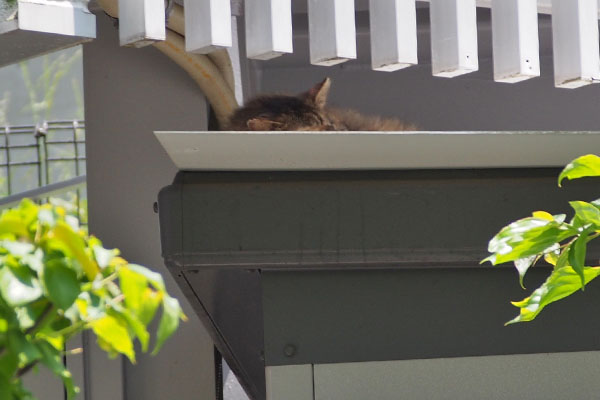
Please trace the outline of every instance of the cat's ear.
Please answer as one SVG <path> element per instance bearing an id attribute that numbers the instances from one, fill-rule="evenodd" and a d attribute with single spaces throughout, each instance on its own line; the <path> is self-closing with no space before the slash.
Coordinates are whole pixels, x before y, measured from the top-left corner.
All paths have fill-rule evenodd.
<path id="1" fill-rule="evenodd" d="M 249 130 L 258 131 L 265 131 L 276 130 L 281 124 L 280 122 L 274 121 L 264 118 L 254 118 L 247 121 L 247 126 Z"/>
<path id="2" fill-rule="evenodd" d="M 319 108 L 325 107 L 330 89 L 331 85 L 331 79 L 328 77 L 321 82 L 316 85 L 312 88 L 305 94 L 305 98 Z"/>

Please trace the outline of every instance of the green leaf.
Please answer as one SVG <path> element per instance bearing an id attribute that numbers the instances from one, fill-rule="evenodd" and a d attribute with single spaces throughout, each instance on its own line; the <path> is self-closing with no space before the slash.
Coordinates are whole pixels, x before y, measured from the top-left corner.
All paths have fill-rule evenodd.
<path id="1" fill-rule="evenodd" d="M 30 328 L 35 325 L 35 323 L 42 314 L 48 305 L 48 301 L 44 299 L 40 299 L 40 300 L 33 303 L 30 303 L 24 306 L 16 307 L 14 309 L 17 320 L 19 324 L 19 328 L 24 331 Z"/>
<path id="2" fill-rule="evenodd" d="M 18 367 L 21 368 L 34 362 L 40 359 L 42 355 L 36 346 L 22 333 L 18 331 L 10 331 L 8 334 L 8 345 L 11 351 L 18 355 Z"/>
<path id="3" fill-rule="evenodd" d="M 46 225 L 50 227 L 53 227 L 56 223 L 58 216 L 55 210 L 51 208 L 50 208 L 45 207 L 40 209 L 38 213 L 38 219 L 40 223 Z"/>
<path id="4" fill-rule="evenodd" d="M 164 281 L 162 277 L 159 273 L 152 271 L 145 267 L 135 264 L 128 264 L 127 268 L 134 272 L 135 272 L 147 278 L 154 287 L 158 290 L 162 292 L 166 291 Z"/>
<path id="5" fill-rule="evenodd" d="M 9 306 L 20 306 L 36 300 L 42 295 L 42 290 L 38 280 L 25 268 L 11 268 L 6 266 L 0 269 L 0 293 Z"/>
<path id="6" fill-rule="evenodd" d="M 133 311 L 138 316 L 141 308 L 143 295 L 148 285 L 148 281 L 146 277 L 123 266 L 118 272 L 121 291 L 125 297 L 124 301 L 127 307 Z"/>
<path id="7" fill-rule="evenodd" d="M 8 377 L 2 374 L 0 374 L 0 399 L 13 400 L 14 398 L 12 394 L 12 384 Z"/>
<path id="8" fill-rule="evenodd" d="M 60 220 L 53 229 L 52 234 L 55 238 L 59 239 L 71 252 L 75 258 L 79 263 L 88 279 L 88 280 L 93 281 L 96 276 L 99 272 L 99 268 L 95 261 L 88 256 L 85 251 L 85 243 L 82 237 L 72 230 L 70 226 Z"/>
<path id="9" fill-rule="evenodd" d="M 518 272 L 519 276 L 519 282 L 521 287 L 524 288 L 523 281 L 525 275 L 527 271 L 531 266 L 535 264 L 535 260 L 536 262 L 539 257 L 535 255 L 520 259 L 514 261 L 514 264 Z"/>
<path id="10" fill-rule="evenodd" d="M 71 373 L 66 368 L 63 363 L 61 352 L 47 342 L 42 341 L 37 345 L 42 355 L 41 362 L 59 377 L 61 378 L 66 389 L 68 399 L 73 399 L 80 390 L 74 385 Z"/>
<path id="11" fill-rule="evenodd" d="M 52 259 L 47 262 L 43 274 L 43 283 L 49 298 L 59 309 L 66 310 L 74 303 L 80 292 L 79 280 L 75 271 L 67 266 L 62 259 Z"/>
<path id="12" fill-rule="evenodd" d="M 43 259 L 44 253 L 42 249 L 38 248 L 36 251 L 31 254 L 26 254 L 21 257 L 19 261 L 21 265 L 25 266 L 31 269 L 36 272 L 39 276 L 42 272 L 44 265 Z"/>
<path id="13" fill-rule="evenodd" d="M 148 325 L 155 315 L 162 298 L 162 294 L 148 288 L 144 291 L 141 303 L 141 307 L 138 316 L 140 320 L 144 325 Z"/>
<path id="14" fill-rule="evenodd" d="M 531 321 L 549 304 L 566 297 L 578 290 L 582 288 L 583 284 L 578 274 L 571 267 L 567 266 L 559 269 L 555 269 L 545 282 L 528 297 L 521 301 L 511 303 L 520 309 L 520 313 L 516 318 L 506 323 L 509 324 L 520 322 Z M 586 284 L 593 279 L 600 275 L 600 267 L 584 267 L 583 271 L 584 277 L 584 281 Z"/>
<path id="15" fill-rule="evenodd" d="M 586 253 L 587 240 L 589 233 L 588 231 L 584 231 L 575 241 L 571 247 L 568 255 L 569 263 L 575 272 L 580 276 L 583 290 L 585 286 L 585 278 L 583 273 L 585 261 Z"/>
<path id="16" fill-rule="evenodd" d="M 566 178 L 570 180 L 585 177 L 589 177 L 600 176 L 600 157 L 590 154 L 580 157 L 570 162 L 563 170 L 560 174 L 558 180 L 558 185 L 561 186 L 562 181 Z"/>
<path id="17" fill-rule="evenodd" d="M 93 246 L 94 257 L 100 268 L 105 268 L 111 263 L 109 262 L 120 253 L 117 249 L 104 249 L 101 245 Z"/>
<path id="18" fill-rule="evenodd" d="M 8 234 L 12 234 L 16 237 L 27 237 L 29 234 L 26 224 L 17 216 L 9 214 L 3 214 L 0 220 L 0 236 Z"/>
<path id="19" fill-rule="evenodd" d="M 147 330 L 146 327 L 131 311 L 119 306 L 116 306 L 113 311 L 131 330 L 133 332 L 140 342 L 143 353 L 147 351 L 150 337 L 150 335 Z"/>
<path id="20" fill-rule="evenodd" d="M 13 241 L 9 240 L 4 240 L 0 242 L 0 247 L 4 248 L 14 256 L 22 257 L 31 253 L 32 253 L 35 248 L 32 244 L 24 242 Z"/>
<path id="21" fill-rule="evenodd" d="M 582 201 L 572 201 L 569 203 L 576 213 L 576 216 L 582 224 L 584 226 L 588 224 L 592 224 L 596 227 L 600 227 L 600 207 L 593 204 Z"/>
<path id="22" fill-rule="evenodd" d="M 126 355 L 132 363 L 135 363 L 135 355 L 131 338 L 127 329 L 119 320 L 112 316 L 108 315 L 90 323 L 94 332 L 98 337 L 100 339 L 113 350 L 119 353 Z"/>
<path id="23" fill-rule="evenodd" d="M 17 209 L 22 221 L 26 224 L 24 225 L 28 226 L 36 221 L 37 221 L 37 215 L 39 210 L 39 206 L 29 199 L 26 198 L 22 200 Z"/>
<path id="24" fill-rule="evenodd" d="M 16 372 L 18 368 L 18 358 L 16 352 L 5 352 L 0 358 L 0 376 L 12 377 Z M 1 395 L 0 399 L 2 399 Z"/>
<path id="25" fill-rule="evenodd" d="M 179 304 L 178 300 L 167 295 L 165 295 L 163 299 L 163 311 L 157 333 L 157 339 L 155 347 L 152 353 L 153 355 L 157 354 L 164 343 L 175 331 L 178 327 L 180 318 L 183 318 L 183 313 Z"/>
<path id="26" fill-rule="evenodd" d="M 538 217 L 529 217 L 516 221 L 505 227 L 495 236 L 490 240 L 487 251 L 494 253 L 483 261 L 489 261 L 495 264 L 521 259 L 551 251 L 555 244 L 577 233 L 561 222 L 554 220 L 550 220 Z"/>

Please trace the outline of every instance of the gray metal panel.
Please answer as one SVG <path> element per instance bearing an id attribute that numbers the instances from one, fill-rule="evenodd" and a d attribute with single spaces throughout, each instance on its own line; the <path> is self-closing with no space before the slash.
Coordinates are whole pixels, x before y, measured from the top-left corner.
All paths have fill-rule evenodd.
<path id="1" fill-rule="evenodd" d="M 266 366 L 277 365 L 392 360 L 594 350 L 600 350 L 600 320 L 588 317 L 600 313 L 600 285 L 591 284 L 585 290 L 560 303 L 552 304 L 533 322 L 504 327 L 503 323 L 515 316 L 518 311 L 508 301 L 522 299 L 529 293 L 519 289 L 516 272 L 507 268 L 480 267 L 455 269 L 320 271 L 262 271 Z M 524 280 L 527 287 L 532 288 L 542 282 L 550 271 L 546 268 L 533 268 Z M 285 347 L 292 345 L 296 350 L 292 356 L 286 355 Z"/>
<path id="2" fill-rule="evenodd" d="M 241 385 L 253 400 L 264 400 L 266 395 L 264 369 L 261 282 L 259 271 L 235 270 L 191 270 L 175 273 L 175 278 L 211 336 L 217 347 L 238 378 Z"/>
<path id="3" fill-rule="evenodd" d="M 540 209 L 555 213 L 569 211 L 568 200 L 576 199 L 591 200 L 597 194 L 593 182 L 571 182 L 560 190 L 556 184 L 557 169 L 517 170 L 503 170 L 401 171 L 339 172 L 179 173 L 174 186 L 182 185 L 182 199 L 161 200 L 161 209 L 183 208 L 181 219 L 162 218 L 163 230 L 181 232 L 182 238 L 163 238 L 163 255 L 171 267 L 191 268 L 206 267 L 279 268 L 341 268 L 368 266 L 423 266 L 476 265 L 486 255 L 487 241 L 506 223 Z"/>
<path id="4" fill-rule="evenodd" d="M 267 400 L 314 400 L 313 373 L 313 365 L 293 365 L 291 366 L 285 366 L 267 367 L 265 371 L 267 390 Z"/>
<path id="5" fill-rule="evenodd" d="M 388 400 L 408 399 L 441 400 L 457 399 L 466 400 L 499 400 L 532 399 L 557 400 L 572 399 L 597 399 L 600 388 L 600 374 L 598 368 L 600 352 L 579 352 L 575 353 L 543 354 L 420 360 L 314 365 L 315 389 L 315 400 L 363 400 L 367 399 Z"/>

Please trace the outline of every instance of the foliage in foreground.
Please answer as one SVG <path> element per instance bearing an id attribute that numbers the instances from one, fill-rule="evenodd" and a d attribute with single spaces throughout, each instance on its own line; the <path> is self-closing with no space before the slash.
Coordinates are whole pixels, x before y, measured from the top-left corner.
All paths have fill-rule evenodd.
<path id="1" fill-rule="evenodd" d="M 177 300 L 168 295 L 161 275 L 138 265 L 130 264 L 119 256 L 118 250 L 104 248 L 99 240 L 79 228 L 77 218 L 66 214 L 64 208 L 48 204 L 39 206 L 26 199 L 17 208 L 5 211 L 0 217 L 0 399 L 33 399 L 22 385 L 21 377 L 38 364 L 45 366 L 62 379 L 69 398 L 73 398 L 78 391 L 62 361 L 66 342 L 75 334 L 88 329 L 93 331 L 101 348 L 112 357 L 122 354 L 135 363 L 134 340 L 138 341 L 143 352 L 148 350 L 150 338 L 147 328 L 160 306 L 162 313 L 156 334 L 153 355 L 159 350 L 165 341 L 177 328 L 180 320 L 185 318 Z"/>
<path id="2" fill-rule="evenodd" d="M 523 287 L 523 279 L 528 269 L 534 265 L 539 259 L 543 258 L 554 267 L 551 274 L 543 284 L 532 292 L 530 296 L 520 301 L 511 303 L 520 309 L 519 315 L 506 324 L 531 321 L 549 304 L 564 298 L 585 287 L 587 283 L 600 275 L 600 266 L 585 266 L 588 242 L 600 236 L 600 198 L 591 202 L 579 201 L 571 201 L 570 204 L 574 211 L 574 217 L 567 223 L 565 214 L 553 215 L 543 211 L 535 211 L 531 217 L 518 220 L 501 229 L 499 233 L 490 240 L 488 250 L 492 255 L 485 259 L 495 265 L 512 261 L 518 271 L 521 286 Z M 558 186 L 565 179 L 571 180 L 586 177 L 600 177 L 600 157 L 593 155 L 585 155 L 574 160 L 565 167 L 558 178 Z"/>

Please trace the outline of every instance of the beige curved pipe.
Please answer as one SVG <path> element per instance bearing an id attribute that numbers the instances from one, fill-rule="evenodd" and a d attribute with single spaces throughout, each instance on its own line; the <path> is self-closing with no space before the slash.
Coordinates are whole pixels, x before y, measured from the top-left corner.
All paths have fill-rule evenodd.
<path id="1" fill-rule="evenodd" d="M 207 54 L 208 58 L 212 61 L 221 72 L 224 78 L 232 91 L 235 92 L 235 84 L 232 64 L 228 53 L 224 48 Z M 167 27 L 182 36 L 185 36 L 185 21 L 183 7 L 177 4 L 175 4 L 169 16 Z"/>
<path id="2" fill-rule="evenodd" d="M 155 47 L 174 61 L 194 79 L 201 89 L 212 107 L 221 126 L 225 125 L 229 116 L 238 105 L 235 98 L 232 65 L 226 50 L 220 50 L 209 55 L 205 55 L 186 53 L 184 39 L 184 25 L 183 8 L 176 4 L 168 20 L 167 40 L 154 43 Z M 106 13 L 114 17 L 118 17 L 118 0 L 98 0 L 98 4 L 103 8 Z"/>

